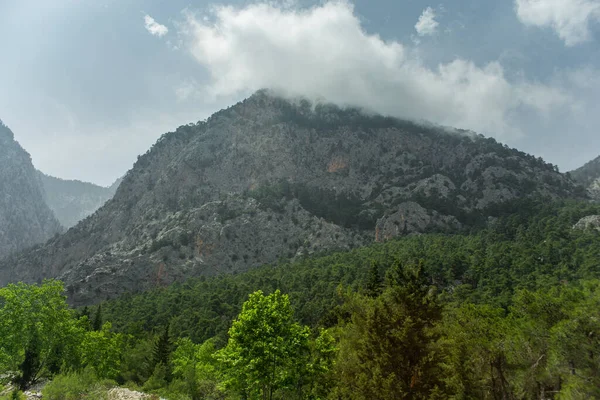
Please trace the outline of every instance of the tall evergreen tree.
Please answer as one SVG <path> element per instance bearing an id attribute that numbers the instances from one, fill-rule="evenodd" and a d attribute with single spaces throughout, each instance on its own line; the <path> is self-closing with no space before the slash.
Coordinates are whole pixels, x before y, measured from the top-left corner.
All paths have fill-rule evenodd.
<path id="1" fill-rule="evenodd" d="M 92 325 L 92 329 L 95 331 L 100 331 L 102 328 L 103 317 L 102 316 L 102 306 L 98 305 Z"/>
<path id="2" fill-rule="evenodd" d="M 412 268 L 403 268 L 396 262 L 386 290 L 378 298 L 372 299 L 362 296 L 356 296 L 352 302 L 353 314 L 351 323 L 342 330 L 337 368 L 338 386 L 334 393 L 341 399 L 381 400 L 388 399 L 429 399 L 441 396 L 441 371 L 439 367 L 441 359 L 437 351 L 437 336 L 433 328 L 441 318 L 441 307 L 437 302 L 435 292 L 428 286 L 420 264 Z"/>
<path id="3" fill-rule="evenodd" d="M 375 298 L 380 295 L 383 289 L 383 281 L 380 274 L 380 269 L 378 263 L 372 260 L 370 267 L 368 278 L 365 289 L 367 296 Z"/>
<path id="4" fill-rule="evenodd" d="M 170 371 L 170 357 L 172 349 L 172 346 L 169 333 L 169 323 L 165 327 L 163 332 L 156 342 L 153 351 L 153 363 L 155 367 L 160 364 L 164 365 L 166 369 L 166 380 L 169 381 L 171 376 Z"/>
<path id="5" fill-rule="evenodd" d="M 19 365 L 20 375 L 18 381 L 19 390 L 26 390 L 30 384 L 36 380 L 37 375 L 41 368 L 40 355 L 40 340 L 36 331 L 32 337 L 25 350 L 25 356 L 23 362 Z"/>

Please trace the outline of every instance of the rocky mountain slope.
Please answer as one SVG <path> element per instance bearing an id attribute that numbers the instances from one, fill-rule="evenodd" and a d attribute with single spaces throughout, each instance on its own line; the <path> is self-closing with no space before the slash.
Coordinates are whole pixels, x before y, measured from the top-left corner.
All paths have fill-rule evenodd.
<path id="1" fill-rule="evenodd" d="M 113 196 L 121 180 L 109 187 L 104 187 L 89 183 L 76 180 L 65 180 L 47 175 L 41 172 L 38 173 L 44 188 L 46 202 L 63 227 L 68 229 L 94 212 Z"/>
<path id="2" fill-rule="evenodd" d="M 600 156 L 589 162 L 583 166 L 575 170 L 570 172 L 571 176 L 578 182 L 582 184 L 587 190 L 590 196 L 594 199 L 600 201 Z"/>
<path id="3" fill-rule="evenodd" d="M 14 139 L 14 135 L 10 129 L 0 122 L 0 258 L 14 252 L 45 241 L 57 233 L 62 232 L 62 228 L 44 201 L 44 191 L 40 180 L 32 163 L 30 156 Z"/>
<path id="4" fill-rule="evenodd" d="M 127 174 L 112 200 L 72 229 L 44 245 L 0 263 L 0 284 L 18 280 L 34 281 L 55 276 L 65 281 L 73 304 L 88 304 L 128 291 L 141 290 L 194 276 L 242 271 L 257 265 L 316 252 L 348 248 L 412 233 L 434 231 L 455 231 L 484 222 L 508 201 L 529 196 L 580 197 L 575 184 L 554 167 L 534 157 L 469 132 L 424 126 L 325 104 L 314 105 L 304 100 L 288 101 L 261 90 L 248 99 L 213 115 L 206 121 L 184 126 L 162 136 Z"/>

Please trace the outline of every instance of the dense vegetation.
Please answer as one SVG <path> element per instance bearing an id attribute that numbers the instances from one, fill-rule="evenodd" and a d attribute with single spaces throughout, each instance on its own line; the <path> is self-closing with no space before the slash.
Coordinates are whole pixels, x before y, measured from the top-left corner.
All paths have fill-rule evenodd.
<path id="1" fill-rule="evenodd" d="M 506 211 L 484 229 L 469 235 L 417 235 L 348 252 L 302 259 L 290 264 L 267 266 L 241 274 L 196 279 L 75 311 L 68 308 L 59 282 L 47 282 L 40 286 L 12 285 L 0 290 L 0 370 L 17 371 L 10 376 L 22 388 L 41 376 L 55 376 L 46 391 L 49 398 L 70 398 L 56 393 L 93 392 L 108 385 L 106 378 L 168 398 L 215 399 L 403 399 L 580 399 L 600 397 L 600 375 L 600 233 L 571 228 L 583 216 L 600 213 L 599 205 L 584 203 L 547 204 L 527 200 Z"/>

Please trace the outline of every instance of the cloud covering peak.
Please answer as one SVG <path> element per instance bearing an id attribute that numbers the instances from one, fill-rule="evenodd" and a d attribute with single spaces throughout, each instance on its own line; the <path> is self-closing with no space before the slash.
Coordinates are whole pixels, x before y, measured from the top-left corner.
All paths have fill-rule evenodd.
<path id="1" fill-rule="evenodd" d="M 322 97 L 335 103 L 358 106 L 387 115 L 406 118 L 427 120 L 446 125 L 471 129 L 498 137 L 519 136 L 520 130 L 516 121 L 522 112 L 534 113 L 540 117 L 547 115 L 554 109 L 568 107 L 571 97 L 559 89 L 533 82 L 508 80 L 501 65 L 495 61 L 480 66 L 470 61 L 459 58 L 432 68 L 422 63 L 415 50 L 396 41 L 385 41 L 379 36 L 365 32 L 351 4 L 343 1 L 334 1 L 306 9 L 278 7 L 270 3 L 253 4 L 243 7 L 217 6 L 207 15 L 188 14 L 182 29 L 189 49 L 197 61 L 208 70 L 211 79 L 207 89 L 212 96 L 230 96 L 266 87 L 292 95 L 300 95 L 312 98 Z"/>

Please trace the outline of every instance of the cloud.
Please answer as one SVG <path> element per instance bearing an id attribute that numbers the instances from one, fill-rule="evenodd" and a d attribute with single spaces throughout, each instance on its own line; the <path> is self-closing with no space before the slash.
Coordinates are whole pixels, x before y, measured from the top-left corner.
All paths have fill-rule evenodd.
<path id="1" fill-rule="evenodd" d="M 590 40 L 590 23 L 600 21 L 600 0 L 515 0 L 515 4 L 517 15 L 520 21 L 526 25 L 540 27 L 548 27 L 554 30 L 567 46 L 573 46 L 584 42 Z"/>
<path id="2" fill-rule="evenodd" d="M 351 105 L 392 116 L 422 120 L 469 129 L 502 138 L 520 136 L 518 120 L 522 113 L 534 113 L 541 117 L 551 115 L 553 108 L 569 108 L 573 98 L 563 90 L 524 80 L 513 82 L 508 80 L 498 61 L 479 66 L 468 60 L 460 59 L 433 67 L 425 66 L 413 50 L 396 41 L 384 41 L 379 36 L 365 32 L 351 4 L 343 1 L 333 1 L 307 9 L 280 8 L 272 4 L 253 4 L 242 7 L 224 6 L 214 7 L 208 15 L 187 14 L 186 22 L 179 27 L 185 44 L 194 57 L 210 73 L 210 81 L 204 88 L 207 96 L 235 96 L 266 87 L 294 96 L 298 95 L 310 98 L 323 98 L 341 105 Z"/>
<path id="3" fill-rule="evenodd" d="M 419 36 L 431 36 L 435 34 L 439 25 L 439 24 L 435 19 L 436 17 L 435 10 L 428 6 L 423 12 L 419 18 L 415 26 L 416 31 Z"/>
<path id="4" fill-rule="evenodd" d="M 162 37 L 168 33 L 168 28 L 164 25 L 157 23 L 151 16 L 147 15 L 144 16 L 145 27 L 148 32 L 154 36 Z"/>

